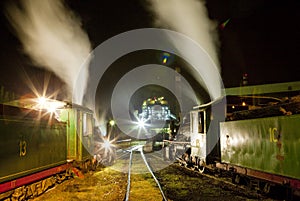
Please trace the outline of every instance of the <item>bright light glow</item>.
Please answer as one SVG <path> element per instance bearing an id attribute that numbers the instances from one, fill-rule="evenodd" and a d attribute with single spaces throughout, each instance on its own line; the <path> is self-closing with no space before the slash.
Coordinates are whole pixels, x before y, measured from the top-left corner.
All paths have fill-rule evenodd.
<path id="1" fill-rule="evenodd" d="M 110 149 L 111 145 L 110 141 L 105 139 L 103 143 L 103 148 L 108 149 Z"/>
<path id="2" fill-rule="evenodd" d="M 150 119 L 146 119 L 142 117 L 140 118 L 136 116 L 135 117 L 136 121 L 130 121 L 129 124 L 133 126 L 130 126 L 130 128 L 129 132 L 133 132 L 139 137 L 140 135 L 144 135 L 148 134 L 148 130 L 147 128 L 151 125 L 147 123 L 146 122 Z"/>
<path id="3" fill-rule="evenodd" d="M 47 111 L 50 113 L 54 113 L 56 110 L 56 109 L 52 104 L 48 109 L 47 107 Z"/>
<path id="4" fill-rule="evenodd" d="M 146 127 L 145 126 L 145 122 L 142 120 L 138 119 L 138 126 L 142 128 Z"/>
<path id="5" fill-rule="evenodd" d="M 243 100 L 242 105 L 242 106 L 246 106 L 246 104 Z"/>
<path id="6" fill-rule="evenodd" d="M 100 152 L 98 153 L 103 152 L 105 154 L 110 154 L 116 146 L 114 143 L 116 142 L 116 139 L 112 139 L 110 140 L 108 136 L 108 138 L 101 136 L 102 140 L 98 141 L 95 141 L 95 147 L 99 148 L 95 151 L 95 153 Z"/>
<path id="7" fill-rule="evenodd" d="M 115 147 L 116 147 L 114 143 L 116 142 L 116 139 L 112 139 L 110 140 L 108 136 L 108 138 L 101 136 L 102 140 L 98 141 L 95 142 L 96 147 L 98 147 L 98 151 L 97 149 L 96 152 L 105 152 L 103 153 L 108 154 L 112 152 Z"/>
<path id="8" fill-rule="evenodd" d="M 104 164 L 102 165 L 110 164 L 112 163 L 115 157 L 116 145 L 115 146 L 116 138 L 112 139 L 109 138 L 109 136 L 105 137 L 103 136 L 99 133 L 100 140 L 95 140 L 95 149 L 93 153 L 94 155 L 95 153 L 95 157 L 98 162 Z"/>
<path id="9" fill-rule="evenodd" d="M 137 122 L 133 122 L 139 127 L 137 128 L 141 128 L 139 129 L 143 128 L 144 130 L 145 126 L 147 126 L 146 122 L 148 119 L 141 118 L 135 117 L 137 118 Z"/>
<path id="10" fill-rule="evenodd" d="M 39 97 L 38 99 L 38 103 L 42 108 L 44 106 L 46 102 L 46 98 L 42 96 L 43 97 Z"/>
<path id="11" fill-rule="evenodd" d="M 62 107 L 66 104 L 63 102 L 59 101 L 50 99 L 43 96 L 39 96 L 36 100 L 36 104 L 33 108 L 33 109 L 42 110 L 46 110 L 50 113 L 55 113 L 57 109 Z"/>
<path id="12" fill-rule="evenodd" d="M 109 123 L 112 127 L 113 126 L 115 125 L 115 121 L 114 120 L 110 120 Z"/>

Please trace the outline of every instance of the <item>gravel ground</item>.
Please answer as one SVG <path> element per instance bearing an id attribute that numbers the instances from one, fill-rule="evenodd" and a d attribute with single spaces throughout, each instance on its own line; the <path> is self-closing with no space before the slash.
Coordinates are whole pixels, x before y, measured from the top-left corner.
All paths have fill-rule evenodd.
<path id="1" fill-rule="evenodd" d="M 78 178 L 78 177 L 66 181 L 49 190 L 39 197 L 31 200 L 38 201 L 77 201 L 81 200 L 90 201 L 123 201 L 125 197 L 127 185 L 127 174 L 108 168 L 104 168 L 96 171 L 97 172 L 90 172 L 84 175 L 84 178 Z M 162 200 L 160 193 L 155 183 L 150 174 L 133 174 L 131 176 L 132 186 L 130 194 L 130 200 L 134 200 L 141 201 L 139 200 L 151 201 Z"/>
<path id="2" fill-rule="evenodd" d="M 126 175 L 122 173 L 113 171 L 106 169 L 99 169 L 95 172 L 90 172 L 84 175 L 84 178 L 76 178 L 65 181 L 54 188 L 51 189 L 39 197 L 32 200 L 35 201 L 73 201 L 86 200 L 91 201 L 95 200 L 99 201 L 104 200 L 109 201 L 122 200 L 125 193 L 126 185 Z"/>
<path id="3" fill-rule="evenodd" d="M 240 188 L 206 176 L 186 170 L 184 168 L 177 165 L 170 165 L 168 167 L 156 172 L 157 177 L 160 182 L 165 194 L 169 201 L 178 201 L 219 200 L 226 201 L 263 200 L 248 193 Z M 123 201 L 125 196 L 127 183 L 127 174 L 122 172 L 116 171 L 110 168 L 101 168 L 94 172 L 87 173 L 84 178 L 76 178 L 66 181 L 45 193 L 38 198 L 32 199 L 35 201 L 74 201 L 78 200 L 99 201 Z M 132 186 L 130 194 L 130 201 L 139 201 L 143 200 L 148 201 L 161 201 L 162 198 L 158 189 L 152 177 L 149 173 L 145 173 L 141 174 L 132 174 Z M 264 199 L 268 201 L 272 199 Z"/>
<path id="4" fill-rule="evenodd" d="M 258 198 L 244 191 L 241 191 L 241 188 L 225 183 L 221 180 L 217 180 L 213 178 L 193 172 L 177 165 L 172 165 L 167 168 L 160 171 L 157 174 L 166 194 L 166 196 L 172 200 L 181 201 L 185 201 L 189 200 L 194 201 L 202 200 L 207 201 L 214 201 L 218 200 L 227 201 L 236 201 L 253 200 L 257 200 Z"/>

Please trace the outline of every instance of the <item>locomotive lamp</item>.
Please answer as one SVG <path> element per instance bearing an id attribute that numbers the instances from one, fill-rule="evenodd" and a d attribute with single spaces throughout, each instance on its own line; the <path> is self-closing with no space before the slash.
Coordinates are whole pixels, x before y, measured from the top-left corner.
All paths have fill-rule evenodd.
<path id="1" fill-rule="evenodd" d="M 140 120 L 139 118 L 137 123 L 140 128 L 144 128 L 145 126 L 145 121 L 141 119 Z"/>
<path id="2" fill-rule="evenodd" d="M 43 96 L 39 96 L 41 97 L 38 97 L 36 101 L 36 105 L 32 108 L 40 110 L 46 110 L 50 113 L 55 113 L 57 109 L 62 107 L 66 104 L 63 102 L 59 101 L 50 99 Z"/>
<path id="3" fill-rule="evenodd" d="M 111 142 L 109 140 L 105 139 L 104 138 L 103 147 L 103 148 L 107 149 L 107 150 L 111 148 Z"/>
<path id="4" fill-rule="evenodd" d="M 115 121 L 113 120 L 109 120 L 107 123 L 106 127 L 107 131 L 106 129 L 107 135 L 108 136 L 110 136 L 112 134 L 114 134 L 112 131 L 115 124 Z M 115 136 L 113 135 L 113 139 Z"/>
<path id="5" fill-rule="evenodd" d="M 41 108 L 45 107 L 46 102 L 46 98 L 42 96 L 43 97 L 39 97 L 37 101 L 40 108 L 41 106 Z"/>
<path id="6" fill-rule="evenodd" d="M 110 120 L 109 123 L 110 126 L 114 126 L 115 125 L 115 121 L 114 120 Z"/>

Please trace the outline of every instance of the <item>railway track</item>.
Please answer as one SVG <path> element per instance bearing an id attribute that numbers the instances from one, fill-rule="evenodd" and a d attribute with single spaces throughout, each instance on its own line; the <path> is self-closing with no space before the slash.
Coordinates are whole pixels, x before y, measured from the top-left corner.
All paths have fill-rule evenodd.
<path id="1" fill-rule="evenodd" d="M 147 168 L 147 169 L 151 175 L 160 191 L 162 198 L 163 201 L 167 201 L 167 199 L 164 193 L 160 184 L 147 160 L 143 151 L 143 147 L 142 145 L 139 145 L 132 147 L 126 151 L 129 153 L 128 172 L 127 185 L 126 192 L 125 196 L 124 201 L 128 201 L 130 197 L 131 185 L 132 185 L 131 178 L 132 170 L 133 158 L 138 156 L 137 154 L 133 154 L 137 152 L 140 153 L 139 155 Z"/>
<path id="2" fill-rule="evenodd" d="M 163 201 L 167 200 L 167 199 L 162 190 L 161 185 L 164 186 L 164 190 L 169 196 L 170 190 L 166 186 L 163 180 L 164 176 L 159 173 L 161 168 L 162 163 L 166 163 L 162 158 L 162 154 L 159 152 L 149 153 L 151 154 L 146 153 L 144 154 L 142 145 L 139 145 L 130 147 L 125 150 L 120 150 L 118 155 L 117 160 L 122 161 L 122 171 L 126 173 L 127 179 L 126 193 L 124 197 L 125 201 L 131 200 L 134 198 L 129 196 L 138 190 L 135 186 L 137 185 L 136 180 L 132 178 L 132 175 L 139 174 L 144 174 L 149 172 L 153 178 L 160 192 Z M 232 183 L 231 179 L 228 174 L 226 177 L 225 173 L 221 174 L 218 172 L 207 169 L 203 172 L 201 171 L 197 171 L 193 168 L 176 163 L 172 162 L 173 166 L 177 166 L 176 170 L 177 169 L 184 174 L 188 175 L 192 177 L 207 177 L 204 179 L 204 183 L 209 180 L 214 182 L 218 186 L 226 191 L 234 192 L 236 194 L 243 197 L 244 196 L 253 199 L 266 199 L 267 197 L 263 195 L 252 190 L 245 186 Z M 153 170 L 157 173 L 158 178 L 154 175 Z M 159 178 L 160 182 L 156 179 Z M 159 192 L 157 195 L 159 196 Z"/>
<path id="3" fill-rule="evenodd" d="M 225 189 L 231 190 L 237 192 L 238 192 L 242 195 L 247 197 L 251 199 L 257 199 L 262 200 L 270 198 L 276 198 L 276 195 L 271 196 L 271 195 L 268 196 L 263 194 L 257 189 L 250 186 L 248 186 L 244 184 L 236 184 L 232 182 L 232 176 L 225 172 L 216 172 L 216 170 L 210 169 L 206 169 L 206 171 L 200 171 L 192 167 L 190 167 L 183 165 L 179 162 L 174 164 L 178 169 L 186 174 L 191 175 L 206 177 L 219 182 L 223 187 Z"/>

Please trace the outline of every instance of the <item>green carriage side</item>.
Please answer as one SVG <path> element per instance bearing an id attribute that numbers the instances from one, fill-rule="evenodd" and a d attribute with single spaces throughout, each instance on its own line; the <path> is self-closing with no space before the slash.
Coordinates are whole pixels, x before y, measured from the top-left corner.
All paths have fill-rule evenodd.
<path id="1" fill-rule="evenodd" d="M 0 132 L 1 137 L 0 144 L 0 183 L 12 180 L 23 176 L 28 175 L 66 163 L 67 158 L 66 153 L 67 148 L 66 145 L 66 124 L 59 122 L 49 115 L 43 113 L 22 108 L 19 108 L 10 106 L 0 105 Z"/>
<path id="2" fill-rule="evenodd" d="M 221 154 L 222 162 L 251 169 L 295 179 L 300 179 L 300 135 L 299 131 L 300 115 L 291 115 L 289 116 L 281 116 L 244 120 L 225 122 L 221 123 L 220 127 L 221 147 Z"/>

